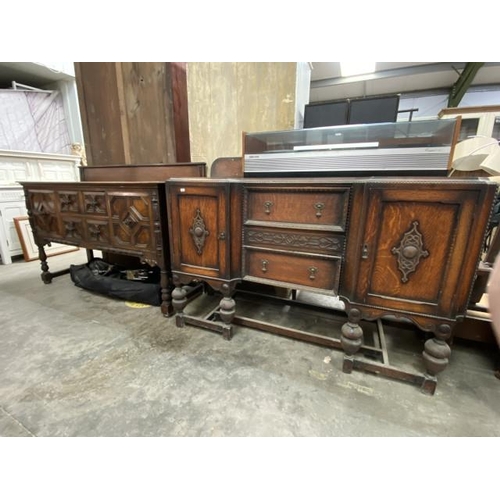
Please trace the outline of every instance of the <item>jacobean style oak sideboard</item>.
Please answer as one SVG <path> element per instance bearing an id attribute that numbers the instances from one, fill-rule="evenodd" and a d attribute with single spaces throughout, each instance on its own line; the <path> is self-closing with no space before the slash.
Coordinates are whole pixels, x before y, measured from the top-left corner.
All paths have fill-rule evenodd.
<path id="1" fill-rule="evenodd" d="M 93 249 L 137 257 L 143 262 L 161 269 L 162 313 L 167 316 L 172 315 L 171 293 L 172 287 L 166 207 L 165 180 L 174 175 L 201 177 L 205 175 L 205 163 L 181 163 L 177 164 L 132 165 L 82 167 L 82 177 L 87 181 L 77 182 L 22 182 L 25 194 L 26 205 L 35 242 L 39 248 L 43 280 L 47 285 L 55 277 L 68 271 L 50 273 L 44 245 L 54 242 L 74 245 L 87 249 L 91 259 Z M 120 178 L 120 181 L 109 181 L 113 178 Z M 140 179 L 148 180 L 141 183 Z"/>
<path id="2" fill-rule="evenodd" d="M 434 393 L 437 374 L 447 366 L 450 355 L 449 341 L 454 323 L 464 317 L 475 277 L 496 191 L 496 184 L 482 180 L 438 178 L 316 178 L 312 179 L 172 179 L 167 182 L 167 194 L 173 280 L 176 287 L 172 293 L 177 325 L 188 323 L 222 332 L 225 338 L 230 339 L 237 306 L 232 296 L 238 282 L 245 280 L 287 288 L 339 295 L 346 307 L 347 321 L 342 327 L 339 344 L 344 351 L 343 371 L 349 372 L 359 364 L 370 371 L 356 356 L 364 342 L 360 320 L 375 320 L 387 315 L 409 319 L 421 329 L 433 333 L 433 337 L 425 342 L 423 356 L 426 372 L 418 381 L 424 392 Z M 222 293 L 217 322 L 186 315 L 183 310 L 187 302 L 183 285 L 194 280 L 203 281 Z M 410 373 L 399 378 L 414 378 Z M 375 366 L 371 371 L 383 370 Z"/>
<path id="3" fill-rule="evenodd" d="M 44 245 L 54 242 L 69 244 L 92 250 L 112 251 L 117 253 L 139 257 L 141 261 L 152 266 L 158 265 L 161 271 L 162 313 L 169 316 L 173 313 L 170 297 L 170 270 L 168 254 L 168 232 L 166 226 L 166 219 L 160 206 L 165 203 L 164 194 L 164 184 L 151 182 L 133 183 L 106 182 L 48 183 L 23 182 L 27 208 L 35 242 L 39 249 L 43 280 L 47 285 L 57 273 L 49 272 Z"/>

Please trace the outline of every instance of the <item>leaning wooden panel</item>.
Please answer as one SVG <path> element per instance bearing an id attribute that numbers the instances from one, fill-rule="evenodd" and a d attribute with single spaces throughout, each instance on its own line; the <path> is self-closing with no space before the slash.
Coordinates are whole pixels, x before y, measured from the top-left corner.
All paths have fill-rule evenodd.
<path id="1" fill-rule="evenodd" d="M 81 62 L 75 64 L 76 78 L 86 150 L 89 165 L 107 165 L 120 164 L 190 162 L 189 128 L 187 116 L 187 85 L 183 63 L 155 62 L 111 62 L 93 63 Z"/>
<path id="2" fill-rule="evenodd" d="M 81 177 L 82 181 L 96 182 L 101 181 L 105 182 L 110 181 L 143 182 L 146 181 L 156 181 L 160 182 L 175 177 L 206 177 L 206 164 L 202 162 L 193 162 L 177 163 L 156 163 L 125 165 L 99 165 L 80 167 Z"/>

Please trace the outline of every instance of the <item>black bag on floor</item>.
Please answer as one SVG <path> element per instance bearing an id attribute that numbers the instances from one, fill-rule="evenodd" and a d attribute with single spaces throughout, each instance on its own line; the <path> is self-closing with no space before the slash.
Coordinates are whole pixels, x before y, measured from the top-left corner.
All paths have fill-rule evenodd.
<path id="1" fill-rule="evenodd" d="M 84 265 L 70 265 L 70 276 L 75 285 L 84 289 L 95 292 L 115 298 L 157 306 L 161 306 L 161 299 L 160 272 L 158 268 L 142 269 L 125 269 L 115 265 L 110 264 L 101 259 L 96 258 Z"/>

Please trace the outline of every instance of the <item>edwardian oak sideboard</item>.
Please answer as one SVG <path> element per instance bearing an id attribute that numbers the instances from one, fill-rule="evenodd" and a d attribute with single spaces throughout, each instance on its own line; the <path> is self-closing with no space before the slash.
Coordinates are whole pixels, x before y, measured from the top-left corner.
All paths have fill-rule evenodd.
<path id="1" fill-rule="evenodd" d="M 25 194 L 25 201 L 35 242 L 38 247 L 42 270 L 41 279 L 48 285 L 54 277 L 68 271 L 50 273 L 44 246 L 53 242 L 75 245 L 87 249 L 91 259 L 93 249 L 137 257 L 144 263 L 159 267 L 161 271 L 162 314 L 172 316 L 171 293 L 172 288 L 166 208 L 165 180 L 172 175 L 184 175 L 200 177 L 205 175 L 205 163 L 186 163 L 185 164 L 87 167 L 82 167 L 82 177 L 89 180 L 78 182 L 22 182 Z M 123 177 L 123 181 L 108 181 L 114 177 Z M 135 179 L 142 179 L 146 179 L 143 183 Z"/>
<path id="2" fill-rule="evenodd" d="M 409 319 L 421 329 L 433 333 L 433 338 L 426 340 L 423 355 L 426 374 L 419 377 L 406 373 L 398 377 L 421 384 L 423 392 L 434 393 L 437 374 L 447 366 L 450 355 L 449 341 L 454 323 L 464 317 L 476 273 L 497 185 L 483 180 L 436 178 L 316 178 L 312 179 L 172 179 L 167 182 L 167 194 L 173 280 L 176 287 L 172 293 L 178 327 L 188 323 L 219 331 L 227 339 L 231 338 L 236 309 L 233 292 L 238 282 L 245 280 L 293 289 L 337 294 L 345 304 L 348 316 L 337 345 L 344 350 L 343 371 L 348 372 L 358 367 L 391 376 L 391 368 L 370 365 L 356 357 L 364 341 L 360 320 L 375 320 L 388 315 Z M 203 281 L 222 293 L 217 322 L 186 315 L 183 310 L 186 304 L 184 284 L 194 279 Z"/>

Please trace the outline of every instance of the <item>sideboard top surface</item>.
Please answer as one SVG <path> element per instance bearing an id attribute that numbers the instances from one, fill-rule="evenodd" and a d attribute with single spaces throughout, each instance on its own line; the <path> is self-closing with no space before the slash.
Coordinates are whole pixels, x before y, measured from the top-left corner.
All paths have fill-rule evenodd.
<path id="1" fill-rule="evenodd" d="M 191 178 L 185 177 L 168 179 L 166 182 L 170 184 L 179 183 L 220 184 L 238 184 L 262 186 L 283 185 L 297 185 L 301 186 L 308 185 L 312 186 L 333 185 L 358 184 L 374 183 L 399 185 L 402 184 L 427 184 L 448 186 L 453 185 L 462 186 L 474 184 L 497 184 L 485 178 L 453 178 L 445 177 L 441 178 L 435 177 L 408 177 L 344 177 L 326 178 L 322 177 L 302 178 L 231 178 L 227 179 L 209 178 Z"/>
<path id="2" fill-rule="evenodd" d="M 32 188 L 34 187 L 52 189 L 59 189 L 64 188 L 68 189 L 93 188 L 102 189 L 107 187 L 114 188 L 122 188 L 126 189 L 131 188 L 139 188 L 156 187 L 165 183 L 157 181 L 136 181 L 132 182 L 124 181 L 86 181 L 64 182 L 29 181 L 21 181 L 20 183 L 23 187 Z"/>

